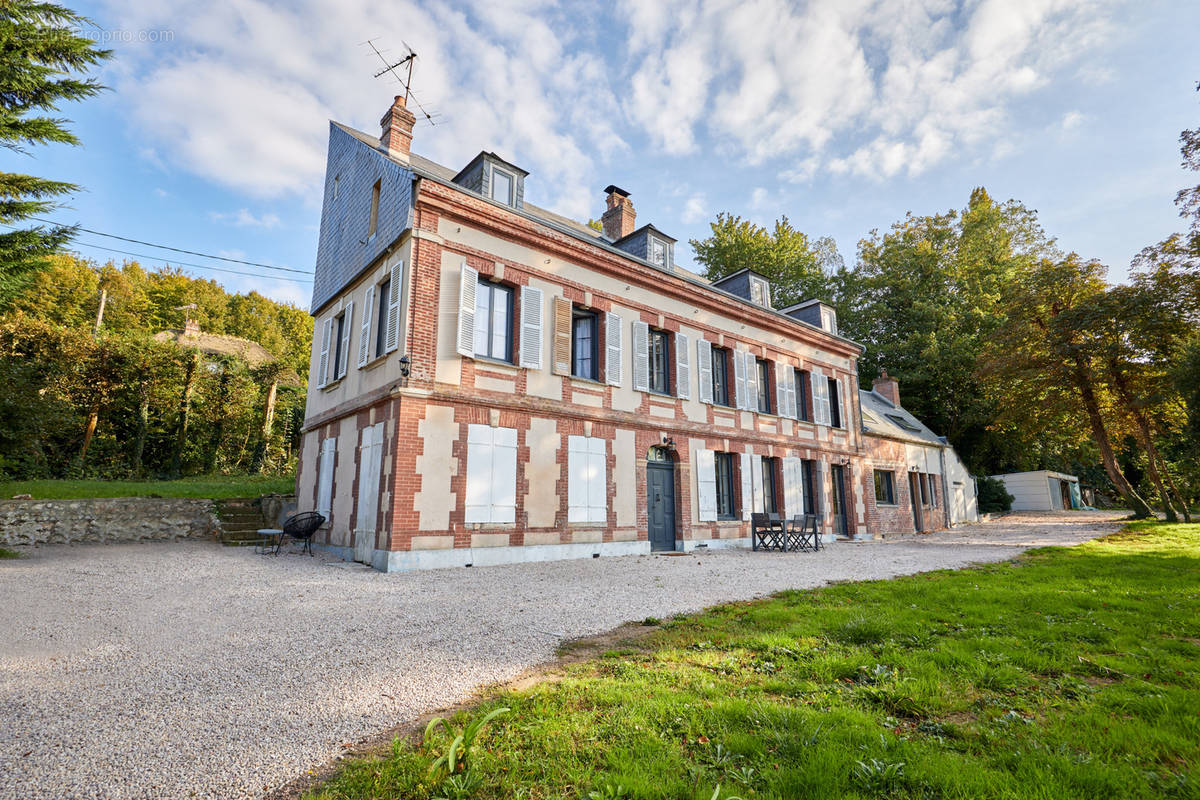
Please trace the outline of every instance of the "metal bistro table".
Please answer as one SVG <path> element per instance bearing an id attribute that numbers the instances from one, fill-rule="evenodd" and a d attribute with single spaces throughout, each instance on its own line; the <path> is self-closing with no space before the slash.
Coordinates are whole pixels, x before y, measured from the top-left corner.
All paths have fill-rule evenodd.
<path id="1" fill-rule="evenodd" d="M 257 530 L 257 534 L 261 537 L 260 543 L 255 546 L 255 552 L 259 554 L 271 554 L 278 555 L 280 550 L 284 533 L 283 529 L 277 529 L 265 528 Z"/>

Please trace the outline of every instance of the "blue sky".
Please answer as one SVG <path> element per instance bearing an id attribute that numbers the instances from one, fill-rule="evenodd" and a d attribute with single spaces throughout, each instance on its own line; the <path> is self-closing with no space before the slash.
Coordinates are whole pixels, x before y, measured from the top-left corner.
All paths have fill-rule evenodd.
<path id="1" fill-rule="evenodd" d="M 113 89 L 98 99 L 63 109 L 85 147 L 36 149 L 33 159 L 5 152 L 3 169 L 71 180 L 87 188 L 54 216 L 101 232 L 308 271 L 314 262 L 327 129 L 331 117 L 373 134 L 397 87 L 372 75 L 381 67 L 365 39 L 399 58 L 405 41 L 419 53 L 413 92 L 437 123 L 417 125 L 413 150 L 450 166 L 460 167 L 481 149 L 494 150 L 529 171 L 528 200 L 583 220 L 603 212 L 603 187 L 612 182 L 630 191 L 641 222 L 650 222 L 682 241 L 704 236 L 715 213 L 725 210 L 767 225 L 782 214 L 811 236 L 832 235 L 850 264 L 860 238 L 905 216 L 962 208 L 975 185 L 1032 207 L 1063 248 L 1105 261 L 1120 281 L 1138 250 L 1183 227 L 1171 199 L 1192 176 L 1179 167 L 1178 134 L 1200 123 L 1199 3 L 1092 0 L 861 0 L 709 2 L 694 0 L 565 4 L 511 0 L 445 3 L 313 0 L 277 4 L 255 0 L 123 0 L 74 6 L 94 20 L 114 54 L 100 78 Z M 254 289 L 306 308 L 312 284 L 185 268 L 239 291 Z M 83 234 L 77 248 L 95 259 L 122 258 L 93 244 L 155 255 L 154 249 Z M 688 265 L 691 248 L 680 246 L 676 258 Z"/>

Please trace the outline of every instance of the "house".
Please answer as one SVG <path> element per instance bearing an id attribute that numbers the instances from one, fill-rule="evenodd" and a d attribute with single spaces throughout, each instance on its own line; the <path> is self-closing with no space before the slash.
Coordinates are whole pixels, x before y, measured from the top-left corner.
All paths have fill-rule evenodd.
<path id="1" fill-rule="evenodd" d="M 993 476 L 1004 483 L 1007 490 L 1013 497 L 1012 511 L 1041 511 L 1081 509 L 1083 504 L 1078 476 L 1046 470 L 1004 474 Z"/>
<path id="2" fill-rule="evenodd" d="M 674 263 L 674 238 L 652 224 L 639 224 L 629 191 L 608 185 L 600 232 L 527 201 L 528 172 L 494 152 L 482 151 L 461 169 L 448 168 L 411 153 L 413 117 L 399 97 L 383 117 L 378 137 L 331 122 L 312 310 L 316 323 L 297 492 L 301 507 L 315 508 L 329 519 L 316 541 L 335 552 L 387 571 L 748 545 L 751 512 L 820 513 L 825 539 L 871 536 L 875 504 L 869 438 L 860 420 L 857 366 L 862 346 L 838 334 L 834 310 L 818 301 L 776 310 L 767 279 L 748 269 L 712 284 Z M 935 498 L 942 486 L 926 481 Z"/>

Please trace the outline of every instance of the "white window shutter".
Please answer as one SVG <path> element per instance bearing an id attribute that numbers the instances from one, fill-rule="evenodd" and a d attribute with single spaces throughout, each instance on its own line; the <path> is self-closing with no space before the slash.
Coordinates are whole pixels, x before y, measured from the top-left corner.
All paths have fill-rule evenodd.
<path id="1" fill-rule="evenodd" d="M 713 400 L 712 351 L 712 344 L 702 338 L 697 340 L 698 398 L 701 402 L 711 404 Z"/>
<path id="2" fill-rule="evenodd" d="M 385 353 L 390 353 L 398 348 L 399 340 L 400 316 L 400 300 L 403 276 L 404 262 L 400 261 L 395 264 L 391 268 L 385 337 Z"/>
<path id="3" fill-rule="evenodd" d="M 622 318 L 618 315 L 610 312 L 605 314 L 605 373 L 606 381 L 609 385 L 618 386 L 622 385 L 623 377 L 623 335 Z"/>
<path id="4" fill-rule="evenodd" d="M 491 488 L 493 453 L 493 430 L 490 426 L 473 424 L 468 429 L 465 499 L 464 523 L 486 523 L 491 521 Z"/>
<path id="5" fill-rule="evenodd" d="M 830 413 L 830 403 L 827 379 L 818 369 L 814 368 L 810 373 L 813 404 L 813 420 L 816 424 L 828 426 L 831 422 Z"/>
<path id="6" fill-rule="evenodd" d="M 492 473 L 490 477 L 492 489 L 491 496 L 491 523 L 515 523 L 518 437 L 516 428 L 494 428 Z"/>
<path id="7" fill-rule="evenodd" d="M 803 514 L 803 503 L 801 469 L 801 462 L 799 458 L 791 457 L 785 457 L 782 465 L 783 475 L 785 513 L 787 517 L 795 517 Z"/>
<path id="8" fill-rule="evenodd" d="M 827 468 L 824 461 L 814 461 L 813 491 L 814 495 L 813 502 L 814 513 L 823 518 L 825 511 L 825 476 L 827 472 Z"/>
<path id="9" fill-rule="evenodd" d="M 749 352 L 744 352 L 743 357 L 745 361 L 746 387 L 746 410 L 758 411 L 758 373 L 757 360 L 753 353 Z"/>
<path id="10" fill-rule="evenodd" d="M 676 355 L 676 396 L 685 400 L 690 399 L 690 341 L 687 335 L 680 333 L 674 334 Z"/>
<path id="11" fill-rule="evenodd" d="M 695 462 L 697 486 L 697 501 L 698 517 L 700 521 L 715 521 L 717 517 L 715 455 L 713 450 L 699 449 L 695 451 Z"/>
<path id="12" fill-rule="evenodd" d="M 357 361 L 357 365 L 360 369 L 370 360 L 371 325 L 374 306 L 375 286 L 372 284 L 367 287 L 363 302 L 362 320 L 360 328 L 360 338 Z"/>
<path id="13" fill-rule="evenodd" d="M 607 443 L 605 439 L 598 437 L 587 438 L 588 456 L 588 474 L 587 521 L 592 522 L 607 523 Z"/>
<path id="14" fill-rule="evenodd" d="M 586 438 L 582 436 L 568 436 L 568 522 L 579 522 L 586 521 L 587 513 L 587 490 L 586 479 L 587 457 Z"/>
<path id="15" fill-rule="evenodd" d="M 351 332 L 353 328 L 353 320 L 354 302 L 350 301 L 345 305 L 342 333 L 341 350 L 339 362 L 337 378 L 343 378 L 347 373 L 350 349 Z"/>
<path id="16" fill-rule="evenodd" d="M 845 412 L 845 401 L 846 389 L 845 380 L 838 378 L 838 405 L 839 413 L 838 417 L 841 422 L 841 427 L 848 430 L 851 428 Z"/>
<path id="17" fill-rule="evenodd" d="M 475 321 L 476 305 L 476 295 L 478 280 L 478 272 L 463 262 L 460 269 L 460 287 L 457 352 L 461 355 L 470 357 L 474 356 Z"/>
<path id="18" fill-rule="evenodd" d="M 542 369 L 543 329 L 543 290 L 529 286 L 522 286 L 520 300 L 521 308 L 520 367 Z"/>
<path id="19" fill-rule="evenodd" d="M 734 365 L 735 381 L 735 406 L 739 409 L 747 409 L 747 391 L 746 366 L 743 357 L 744 352 L 739 350 L 732 351 Z"/>
<path id="20" fill-rule="evenodd" d="M 649 328 L 647 323 L 642 321 L 634 321 L 632 325 L 633 353 L 633 388 L 638 391 L 649 392 L 649 363 L 648 348 Z"/>
<path id="21" fill-rule="evenodd" d="M 739 472 L 741 487 L 741 507 L 743 520 L 749 520 L 754 507 L 753 499 L 754 495 L 752 487 L 752 469 L 751 464 L 754 457 L 750 454 L 743 452 L 740 456 Z"/>
<path id="22" fill-rule="evenodd" d="M 328 375 L 329 361 L 329 355 L 332 332 L 333 317 L 329 317 L 322 323 L 321 347 L 316 379 L 318 386 L 325 386 L 329 381 Z"/>
<path id="23" fill-rule="evenodd" d="M 337 437 L 327 437 L 321 444 L 319 460 L 317 488 L 317 504 L 316 511 L 328 521 L 331 514 L 333 474 Z"/>
<path id="24" fill-rule="evenodd" d="M 763 462 L 762 457 L 756 455 L 751 457 L 751 474 L 754 511 L 761 512 L 765 511 L 763 487 Z"/>
<path id="25" fill-rule="evenodd" d="M 791 416 L 788 412 L 787 397 L 787 389 L 783 375 L 784 362 L 776 361 L 775 366 L 776 390 L 776 414 L 780 416 Z"/>

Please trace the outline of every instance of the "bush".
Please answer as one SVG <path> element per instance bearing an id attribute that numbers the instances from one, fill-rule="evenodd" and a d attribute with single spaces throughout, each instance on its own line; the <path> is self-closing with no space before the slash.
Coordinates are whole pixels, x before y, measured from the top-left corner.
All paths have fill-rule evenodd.
<path id="1" fill-rule="evenodd" d="M 1011 510 L 1014 497 L 1007 492 L 1005 485 L 1000 479 L 985 476 L 977 479 L 977 486 L 978 508 L 980 513 L 1006 512 Z"/>

